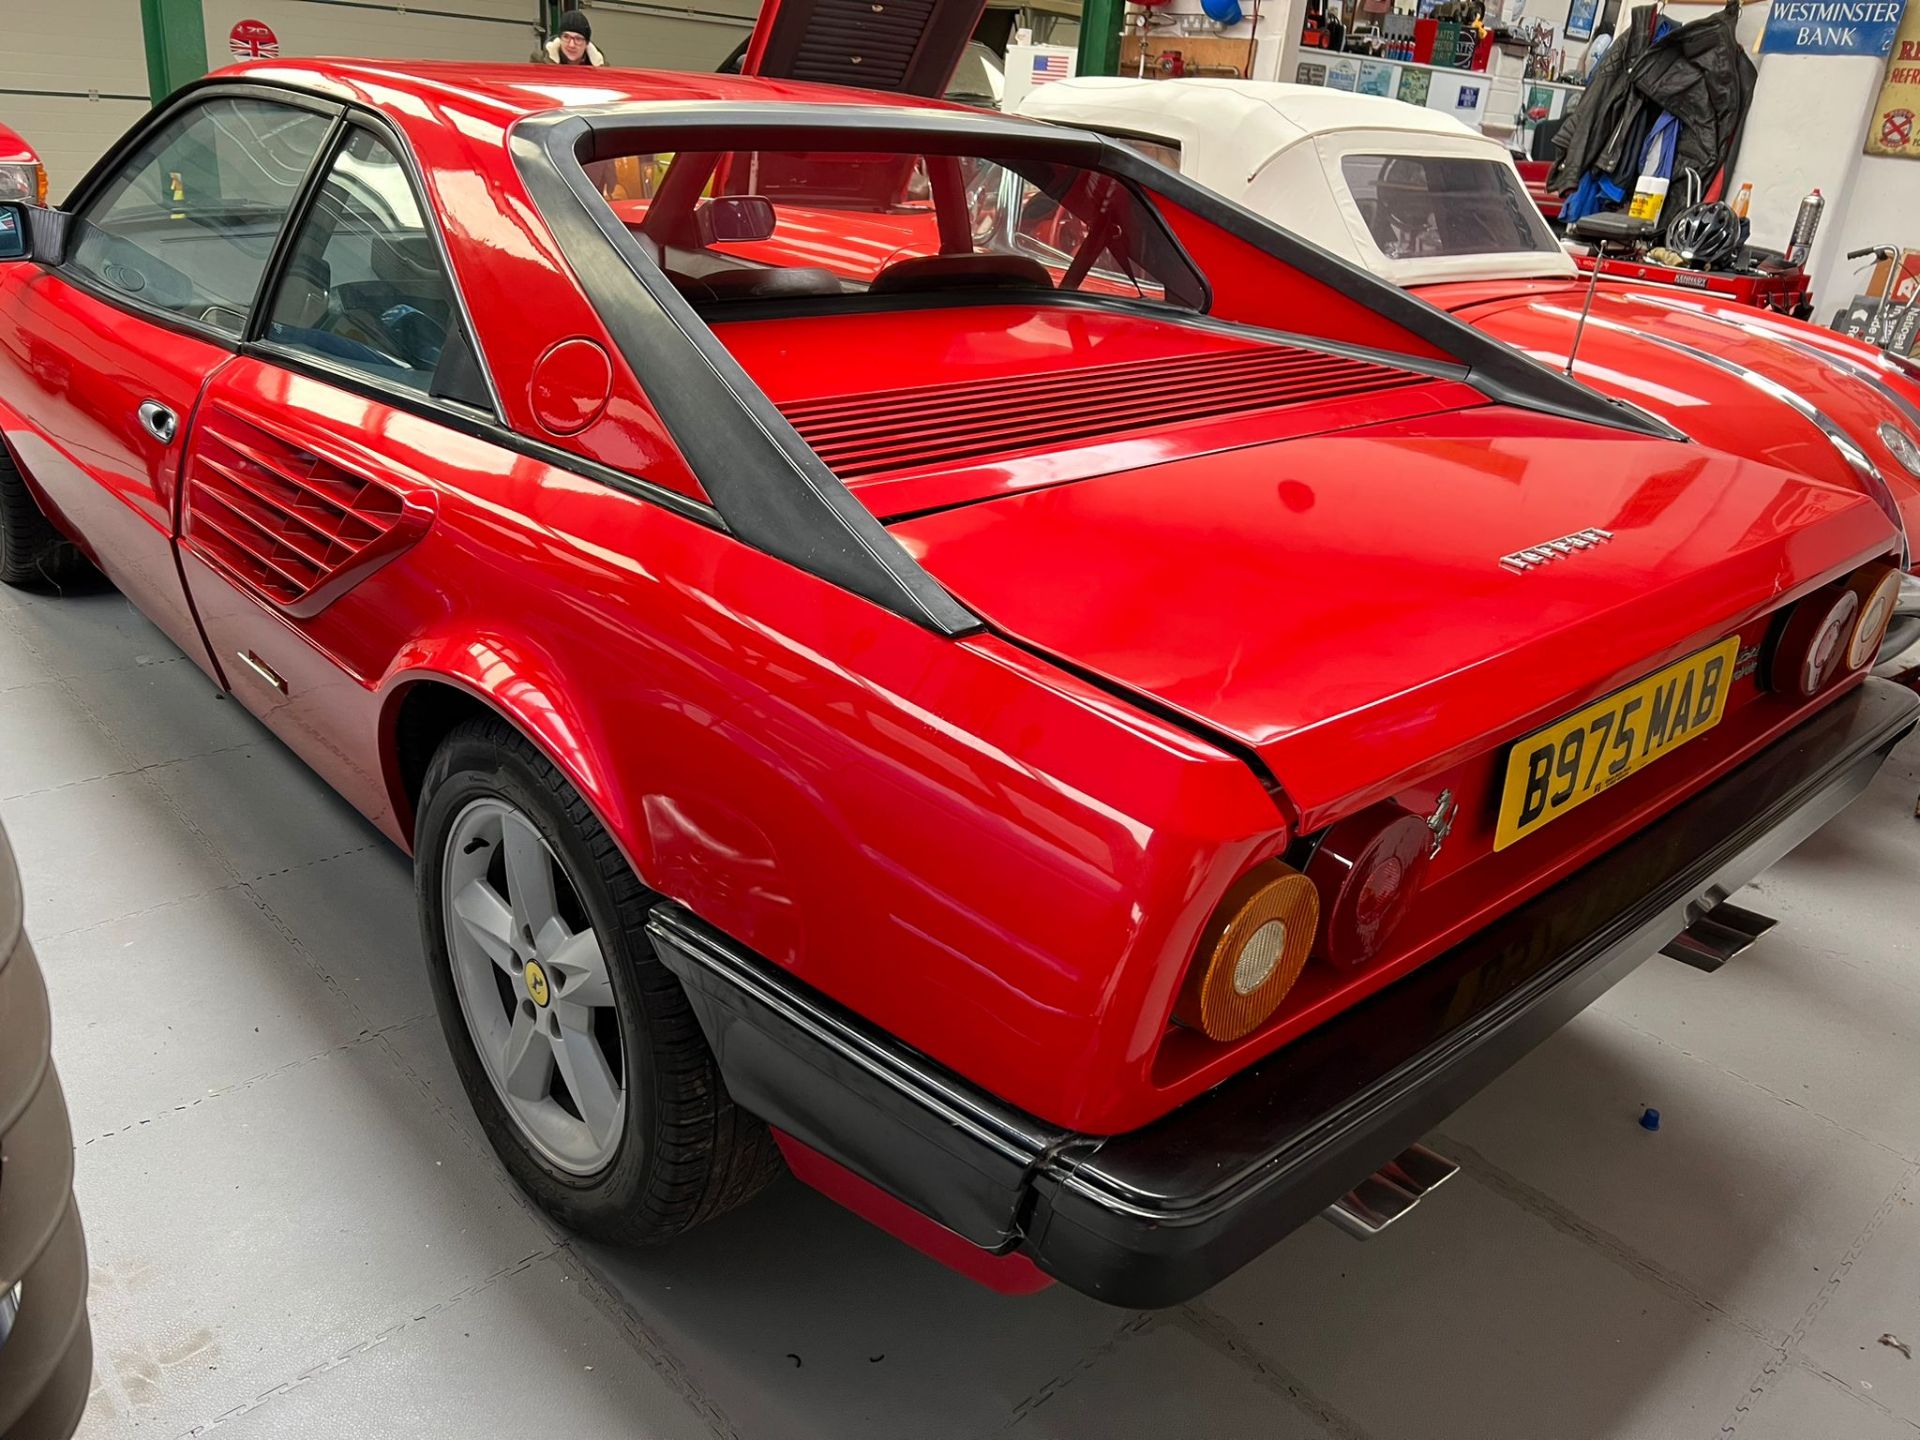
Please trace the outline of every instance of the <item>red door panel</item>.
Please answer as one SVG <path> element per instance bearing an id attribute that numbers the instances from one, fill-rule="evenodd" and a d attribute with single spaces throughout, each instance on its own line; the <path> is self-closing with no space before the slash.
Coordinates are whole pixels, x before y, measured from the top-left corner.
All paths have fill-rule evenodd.
<path id="1" fill-rule="evenodd" d="M 187 603 L 172 549 L 180 448 L 203 383 L 231 354 L 221 346 L 159 325 L 91 296 L 55 273 L 18 264 L 0 269 L 0 388 L 20 420 L 10 437 L 30 475 L 111 580 L 204 669 L 210 664 Z M 139 409 L 153 401 L 175 418 L 175 438 L 165 443 L 143 428 Z"/>
<path id="2" fill-rule="evenodd" d="M 413 619 L 445 605 L 435 594 L 409 594 L 397 605 L 390 585 L 381 604 L 364 603 L 362 585 L 429 532 L 437 500 L 424 474 L 431 452 L 451 444 L 489 450 L 425 420 L 251 358 L 240 358 L 209 385 L 188 440 L 181 513 L 180 565 L 213 652 L 229 679 L 233 694 L 366 815 L 390 828 L 389 796 L 373 755 L 341 741 L 375 734 L 378 703 L 373 691 L 414 629 Z M 399 576 L 401 587 L 417 585 L 414 576 Z"/>

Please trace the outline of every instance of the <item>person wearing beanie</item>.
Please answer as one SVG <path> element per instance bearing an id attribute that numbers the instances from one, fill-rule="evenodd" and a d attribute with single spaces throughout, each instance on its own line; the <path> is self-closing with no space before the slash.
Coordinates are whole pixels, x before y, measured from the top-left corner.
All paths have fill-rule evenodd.
<path id="1" fill-rule="evenodd" d="M 570 9 L 563 14 L 552 39 L 548 41 L 543 50 L 546 63 L 565 65 L 602 66 L 606 64 L 604 56 L 592 42 L 592 26 L 583 12 L 577 9 Z"/>

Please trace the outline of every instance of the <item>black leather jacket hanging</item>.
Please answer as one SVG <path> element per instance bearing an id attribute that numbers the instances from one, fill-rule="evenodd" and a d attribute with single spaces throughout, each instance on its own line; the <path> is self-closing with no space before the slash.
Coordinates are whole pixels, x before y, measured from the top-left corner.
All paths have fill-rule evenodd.
<path id="1" fill-rule="evenodd" d="M 1642 147 L 1654 117 L 1664 108 L 1682 124 L 1672 174 L 1672 194 L 1684 194 L 1687 172 L 1697 173 L 1703 195 L 1732 159 L 1754 89 L 1757 70 L 1736 37 L 1737 0 L 1712 15 L 1669 31 L 1660 41 L 1651 40 L 1644 19 L 1611 46 L 1573 116 L 1553 139 L 1560 152 L 1546 186 L 1557 195 L 1572 191 L 1589 169 L 1610 177 L 1630 193 L 1638 176 Z"/>

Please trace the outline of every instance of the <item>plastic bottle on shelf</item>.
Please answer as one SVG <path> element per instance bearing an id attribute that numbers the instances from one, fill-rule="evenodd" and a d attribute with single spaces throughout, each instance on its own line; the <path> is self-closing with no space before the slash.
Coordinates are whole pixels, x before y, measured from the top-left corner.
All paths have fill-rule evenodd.
<path id="1" fill-rule="evenodd" d="M 1740 187 L 1730 207 L 1734 215 L 1741 220 L 1745 220 L 1749 218 L 1753 187 L 1751 182 L 1745 182 Z"/>
<path id="2" fill-rule="evenodd" d="M 1669 186 L 1669 178 L 1654 173 L 1659 145 L 1658 139 L 1650 139 L 1643 158 L 1643 166 L 1628 207 L 1628 214 L 1633 218 L 1654 222 L 1659 219 Z"/>

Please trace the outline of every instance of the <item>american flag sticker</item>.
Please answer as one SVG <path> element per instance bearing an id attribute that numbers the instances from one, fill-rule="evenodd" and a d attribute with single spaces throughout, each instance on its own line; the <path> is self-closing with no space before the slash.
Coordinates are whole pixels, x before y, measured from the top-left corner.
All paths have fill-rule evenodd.
<path id="1" fill-rule="evenodd" d="M 1070 56 L 1064 52 L 1034 55 L 1032 66 L 1032 84 L 1037 85 L 1068 78 Z"/>

